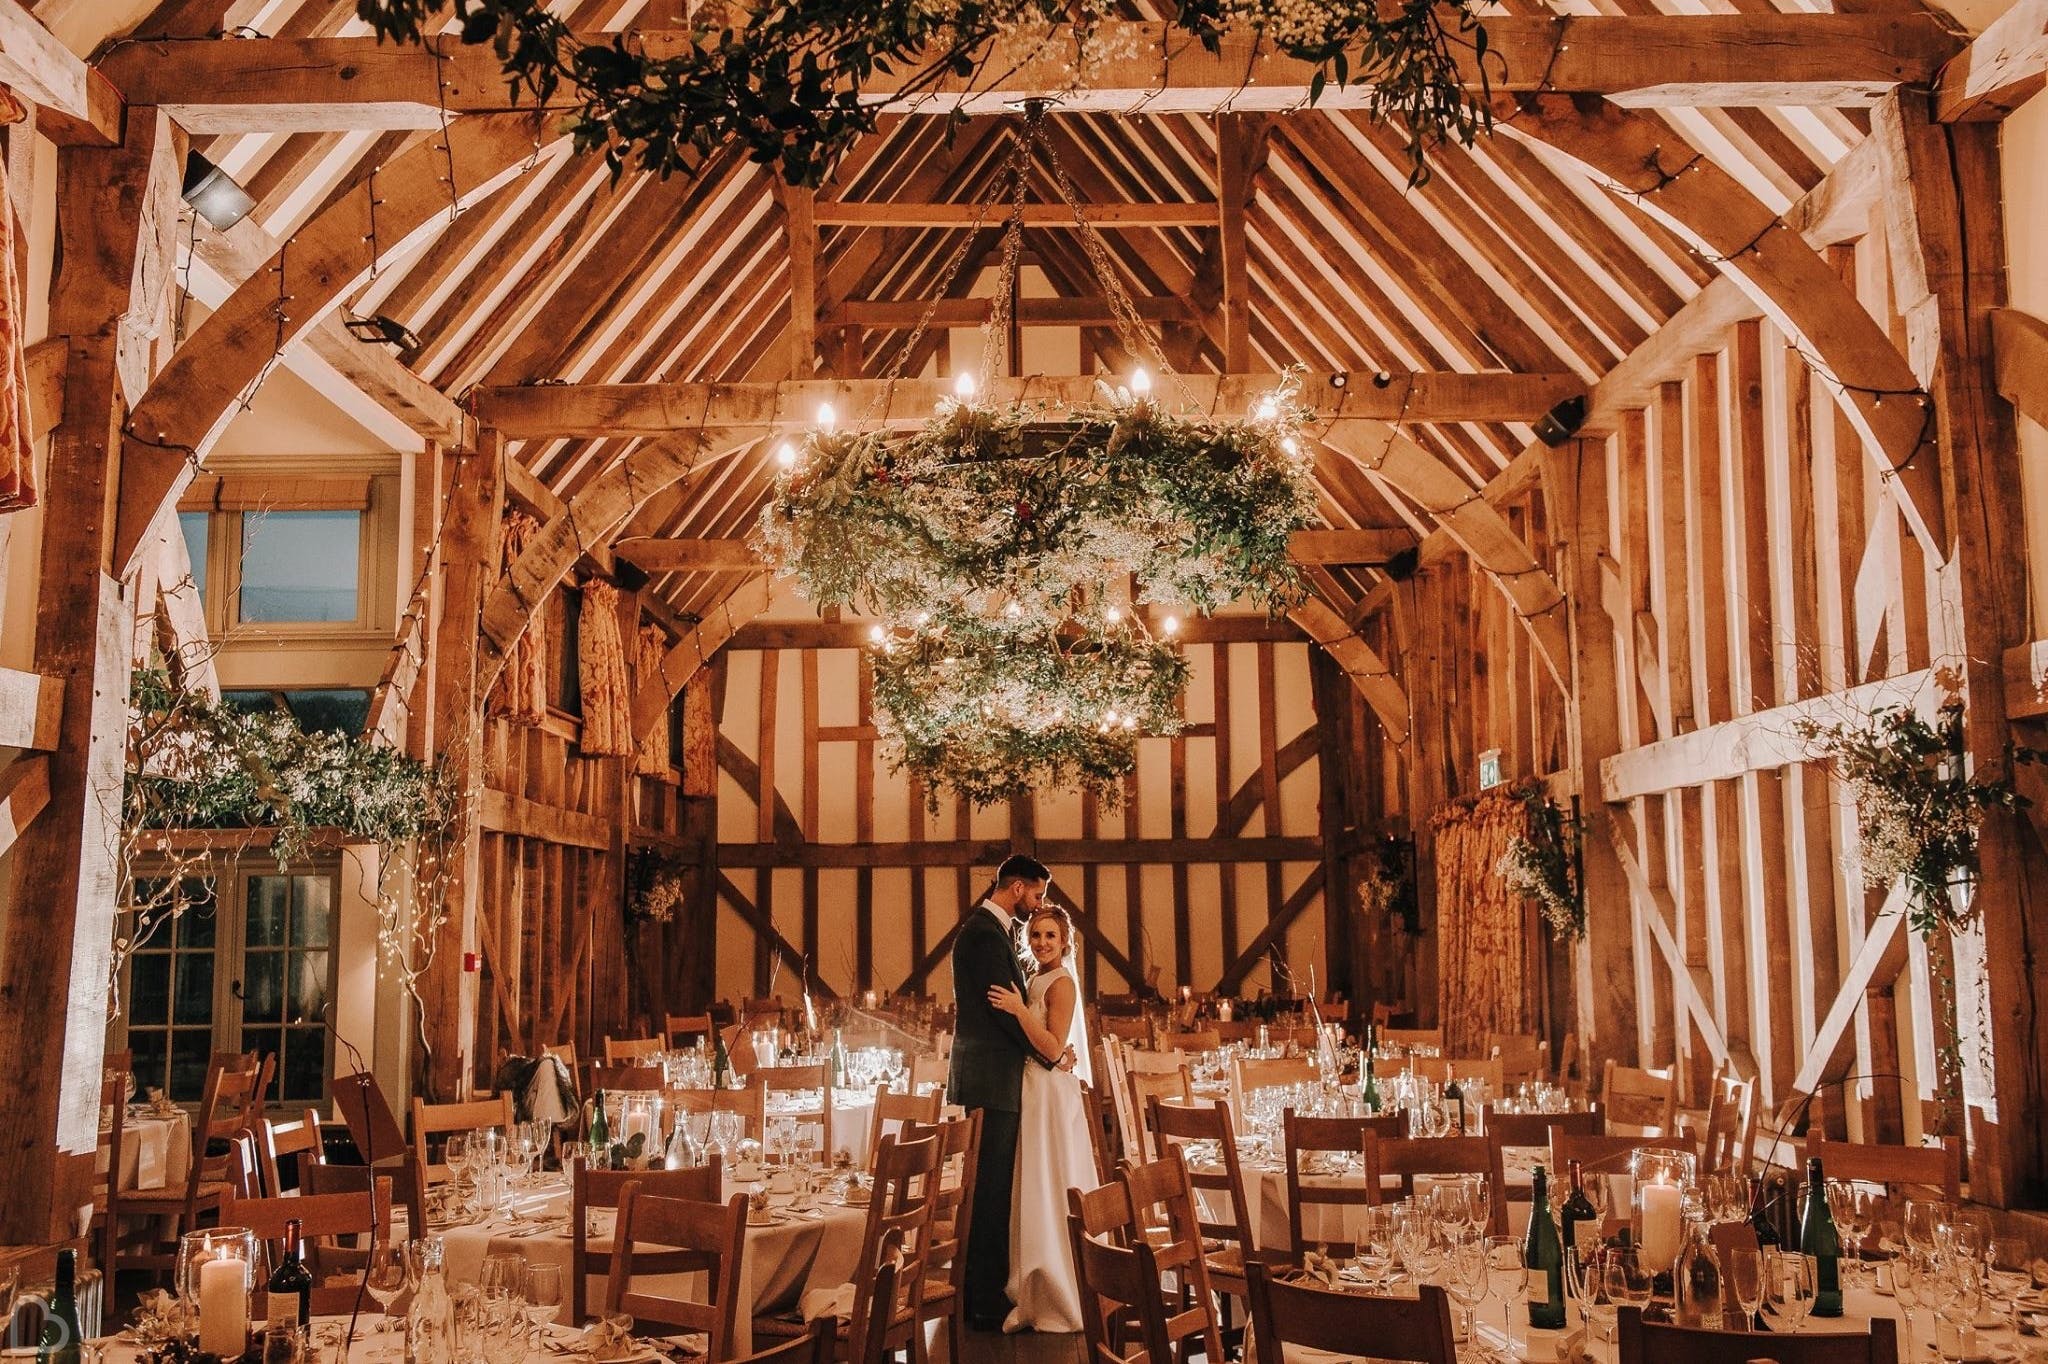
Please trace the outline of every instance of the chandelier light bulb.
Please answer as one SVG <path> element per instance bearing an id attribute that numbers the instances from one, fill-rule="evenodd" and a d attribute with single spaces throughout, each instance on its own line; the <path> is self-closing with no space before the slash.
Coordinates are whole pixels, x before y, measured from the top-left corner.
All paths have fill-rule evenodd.
<path id="1" fill-rule="evenodd" d="M 1301 447 L 1296 438 L 1290 435 L 1283 438 L 1280 443 L 1282 451 L 1291 458 L 1298 458 L 1301 453 Z"/>
<path id="2" fill-rule="evenodd" d="M 955 378 L 953 388 L 954 395 L 960 402 L 969 402 L 974 398 L 976 391 L 976 381 L 972 371 L 963 371 Z"/>
<path id="3" fill-rule="evenodd" d="M 1104 715 L 1104 723 L 1107 725 L 1113 725 L 1117 723 L 1119 719 L 1117 711 L 1112 708 L 1106 711 Z"/>
<path id="4" fill-rule="evenodd" d="M 1018 618 L 1022 613 L 1022 608 L 1016 601 L 1010 600 L 1004 607 L 1005 616 L 1012 619 Z"/>
<path id="5" fill-rule="evenodd" d="M 1170 638 L 1178 636 L 1180 624 L 1178 616 L 1169 615 L 1163 619 L 1161 625 L 1162 633 Z"/>
<path id="6" fill-rule="evenodd" d="M 1122 616 L 1120 609 L 1114 606 L 1109 606 L 1105 612 L 1105 619 L 1111 626 L 1120 623 Z"/>
<path id="7" fill-rule="evenodd" d="M 882 645 L 886 639 L 886 632 L 883 626 L 879 623 L 872 626 L 869 633 L 870 641 L 877 646 Z"/>
<path id="8" fill-rule="evenodd" d="M 931 622 L 931 616 L 929 612 L 919 612 L 916 618 L 917 625 L 921 627 L 926 626 Z"/>
<path id="9" fill-rule="evenodd" d="M 1275 420 L 1279 414 L 1278 404 L 1274 397 L 1267 395 L 1259 402 L 1256 412 L 1257 419 L 1264 422 L 1269 422 Z"/>
<path id="10" fill-rule="evenodd" d="M 781 468 L 786 470 L 794 468 L 798 461 L 798 455 L 794 446 L 788 442 L 784 442 L 779 447 L 776 454 L 777 461 Z"/>
<path id="11" fill-rule="evenodd" d="M 1152 387 L 1151 377 L 1146 369 L 1141 366 L 1135 369 L 1133 373 L 1130 386 L 1133 394 L 1140 398 L 1149 395 Z"/>
<path id="12" fill-rule="evenodd" d="M 836 413 L 830 403 L 821 403 L 818 408 L 817 415 L 817 425 L 827 434 L 832 434 L 836 427 Z"/>
<path id="13" fill-rule="evenodd" d="M 1125 715 L 1122 720 L 1122 727 L 1127 731 L 1135 730 L 1137 723 L 1135 715 Z"/>

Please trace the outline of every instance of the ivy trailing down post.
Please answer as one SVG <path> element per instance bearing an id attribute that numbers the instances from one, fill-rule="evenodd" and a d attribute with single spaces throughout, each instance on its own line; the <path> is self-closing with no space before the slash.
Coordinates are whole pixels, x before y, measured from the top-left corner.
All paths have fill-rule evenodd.
<path id="1" fill-rule="evenodd" d="M 1514 836 L 1496 868 L 1511 890 L 1525 898 L 1537 900 L 1554 938 L 1572 944 L 1586 936 L 1586 914 L 1580 872 L 1581 820 L 1551 800 L 1542 784 L 1533 782 L 1511 793 L 1524 805 L 1526 821 L 1524 831 Z"/>

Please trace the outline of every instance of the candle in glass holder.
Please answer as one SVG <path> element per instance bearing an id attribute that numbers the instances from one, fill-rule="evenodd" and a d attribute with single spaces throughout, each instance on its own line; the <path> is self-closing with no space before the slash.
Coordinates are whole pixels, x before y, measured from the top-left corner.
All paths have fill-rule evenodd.
<path id="1" fill-rule="evenodd" d="M 1652 1269 L 1662 1271 L 1674 1264 L 1679 1250 L 1682 1221 L 1682 1191 L 1677 1185 L 1659 1182 L 1646 1185 L 1641 1192 L 1642 1214 L 1642 1255 Z"/>
<path id="2" fill-rule="evenodd" d="M 1233 1003 L 1229 998 L 1218 1000 L 1217 1008 L 1219 1021 L 1227 1023 L 1233 1021 Z"/>
<path id="3" fill-rule="evenodd" d="M 199 1266 L 199 1345 L 202 1352 L 229 1358 L 238 1357 L 247 1347 L 248 1313 L 248 1274 L 245 1262 L 231 1255 L 224 1254 Z"/>
<path id="4" fill-rule="evenodd" d="M 870 988 L 862 993 L 862 1008 L 873 1011 L 877 1005 L 877 992 Z"/>

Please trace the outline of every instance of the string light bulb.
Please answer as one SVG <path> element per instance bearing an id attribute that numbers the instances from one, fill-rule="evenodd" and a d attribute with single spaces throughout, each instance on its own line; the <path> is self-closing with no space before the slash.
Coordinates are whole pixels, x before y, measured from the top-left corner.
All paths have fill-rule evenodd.
<path id="1" fill-rule="evenodd" d="M 1015 600 L 1011 600 L 1004 606 L 1004 615 L 1009 618 L 1015 619 L 1022 615 L 1022 608 Z"/>
<path id="2" fill-rule="evenodd" d="M 1301 446 L 1294 436 L 1290 435 L 1282 438 L 1279 446 L 1285 454 L 1291 458 L 1299 458 L 1301 454 Z"/>
<path id="3" fill-rule="evenodd" d="M 793 469 L 798 461 L 798 455 L 794 446 L 788 442 L 783 442 L 778 448 L 776 454 L 777 463 L 785 470 Z"/>
<path id="4" fill-rule="evenodd" d="M 1269 422 L 1275 420 L 1279 415 L 1279 407 L 1276 399 L 1270 394 L 1261 399 L 1255 413 L 1256 419 L 1262 422 Z"/>

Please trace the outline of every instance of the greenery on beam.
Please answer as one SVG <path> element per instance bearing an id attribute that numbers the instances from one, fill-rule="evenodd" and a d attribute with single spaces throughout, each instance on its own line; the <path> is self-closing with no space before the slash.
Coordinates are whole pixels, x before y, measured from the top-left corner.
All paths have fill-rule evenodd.
<path id="1" fill-rule="evenodd" d="M 801 0 L 769 4 L 691 7 L 694 23 L 682 45 L 654 52 L 627 32 L 604 42 L 583 42 L 544 0 L 357 0 L 356 13 L 382 39 L 430 43 L 451 21 L 463 44 L 492 44 L 512 85 L 545 102 L 567 85 L 581 100 L 569 123 L 579 149 L 602 151 L 617 172 L 630 164 L 655 173 L 691 172 L 727 144 L 736 144 L 795 184 L 817 186 L 858 137 L 875 130 L 881 102 L 871 86 L 888 77 L 892 98 L 913 98 L 949 85 L 985 86 L 1058 50 L 1065 58 L 1064 87 L 1084 87 L 1093 68 L 1120 54 L 1105 51 L 1103 24 L 1117 14 L 1108 0 Z M 1488 84 L 1502 68 L 1471 0 L 1182 0 L 1170 22 L 1214 53 L 1232 30 L 1254 33 L 1263 48 L 1315 65 L 1311 102 L 1330 84 L 1362 86 L 1370 113 L 1404 131 L 1414 183 L 1426 179 L 1428 153 L 1448 141 L 1468 146 L 1489 126 Z M 1461 54 L 1475 56 L 1482 83 L 1476 99 L 1466 90 Z"/>

